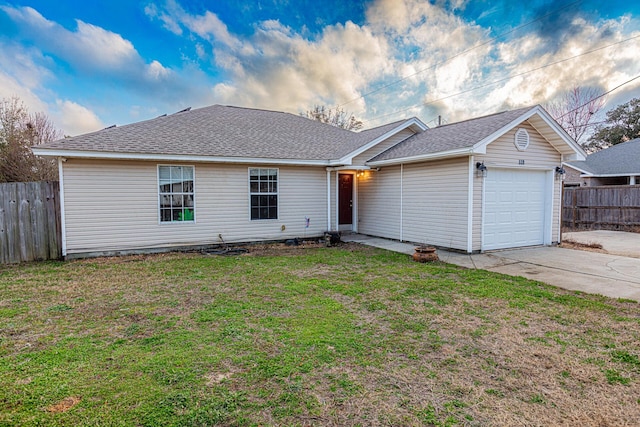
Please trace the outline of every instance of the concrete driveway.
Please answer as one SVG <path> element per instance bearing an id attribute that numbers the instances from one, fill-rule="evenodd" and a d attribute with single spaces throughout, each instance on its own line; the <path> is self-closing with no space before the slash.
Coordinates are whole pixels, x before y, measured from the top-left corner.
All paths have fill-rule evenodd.
<path id="1" fill-rule="evenodd" d="M 623 232 L 619 231 L 598 230 L 594 231 L 566 232 L 562 234 L 563 241 L 569 241 L 584 244 L 599 244 L 608 254 L 640 258 L 640 233 Z"/>
<path id="2" fill-rule="evenodd" d="M 520 249 L 497 251 L 479 254 L 465 254 L 438 249 L 438 255 L 442 261 L 469 268 L 478 268 L 515 276 L 520 276 L 539 281 L 569 290 L 574 290 L 616 298 L 624 298 L 640 301 L 640 259 L 621 255 L 599 253 L 554 247 L 533 247 Z M 357 242 L 398 252 L 412 254 L 415 245 L 357 234 L 344 236 L 341 240 Z M 637 244 L 640 248 L 640 234 L 636 234 Z"/>

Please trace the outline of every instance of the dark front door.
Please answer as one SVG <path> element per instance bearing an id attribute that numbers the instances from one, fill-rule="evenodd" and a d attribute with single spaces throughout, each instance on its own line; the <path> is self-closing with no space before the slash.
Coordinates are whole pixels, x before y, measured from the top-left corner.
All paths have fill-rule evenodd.
<path id="1" fill-rule="evenodd" d="M 353 220 L 353 175 L 349 174 L 339 174 L 339 224 L 352 224 Z"/>

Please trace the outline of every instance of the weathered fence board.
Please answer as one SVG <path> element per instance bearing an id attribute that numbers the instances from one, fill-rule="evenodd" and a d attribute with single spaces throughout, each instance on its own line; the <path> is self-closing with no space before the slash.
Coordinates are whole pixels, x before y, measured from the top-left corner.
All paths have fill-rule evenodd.
<path id="1" fill-rule="evenodd" d="M 640 185 L 630 186 L 609 186 L 564 188 L 562 216 L 563 226 L 569 229 L 582 230 L 587 229 L 632 230 L 640 229 Z"/>
<path id="2" fill-rule="evenodd" d="M 59 194 L 59 182 L 31 182 L 29 183 L 0 183 L 0 263 L 15 263 L 25 261 L 52 259 L 57 259 L 61 257 L 61 238 Z"/>

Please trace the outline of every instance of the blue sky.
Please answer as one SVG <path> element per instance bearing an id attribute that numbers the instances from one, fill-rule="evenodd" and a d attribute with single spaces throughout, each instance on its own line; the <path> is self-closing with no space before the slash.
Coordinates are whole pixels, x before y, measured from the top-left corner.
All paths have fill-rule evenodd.
<path id="1" fill-rule="evenodd" d="M 627 1 L 561 1 L 535 0 L 527 2 L 475 0 L 421 1 L 416 0 L 326 1 L 261 0 L 257 1 L 111 0 L 107 2 L 58 0 L 0 2 L 0 97 L 19 96 L 32 111 L 45 111 L 66 134 L 75 135 L 115 124 L 120 125 L 191 107 L 220 104 L 270 109 L 298 113 L 317 105 L 340 106 L 364 120 L 366 128 L 415 115 L 429 124 L 440 115 L 448 122 L 552 100 L 575 86 L 595 87 L 603 93 L 640 75 L 640 3 Z M 606 109 L 640 96 L 640 78 L 609 94 Z"/>

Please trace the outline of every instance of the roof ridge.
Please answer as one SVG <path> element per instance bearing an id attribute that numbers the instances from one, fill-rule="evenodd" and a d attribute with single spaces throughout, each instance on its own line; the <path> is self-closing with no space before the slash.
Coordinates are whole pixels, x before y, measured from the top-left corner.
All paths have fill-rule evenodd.
<path id="1" fill-rule="evenodd" d="M 432 130 L 468 122 L 478 120 L 485 119 L 496 116 L 512 112 L 523 110 L 530 110 L 538 106 L 538 104 L 527 107 L 523 107 L 510 110 L 506 110 L 490 114 L 477 117 L 474 117 L 467 119 L 438 126 L 427 129 Z"/>
<path id="2" fill-rule="evenodd" d="M 418 119 L 414 116 L 411 117 L 406 119 L 401 119 L 394 122 L 392 122 L 380 125 L 370 128 L 361 130 L 359 133 L 371 131 L 377 129 L 388 126 L 396 124 L 405 122 L 414 119 Z"/>
<path id="3" fill-rule="evenodd" d="M 297 115 L 290 113 L 282 111 L 273 110 L 269 110 L 260 108 L 252 107 L 244 107 L 242 106 L 230 105 L 215 104 L 210 106 L 204 107 L 201 109 L 217 106 L 221 107 L 238 109 L 256 111 L 273 113 L 288 114 L 295 116 Z"/>

